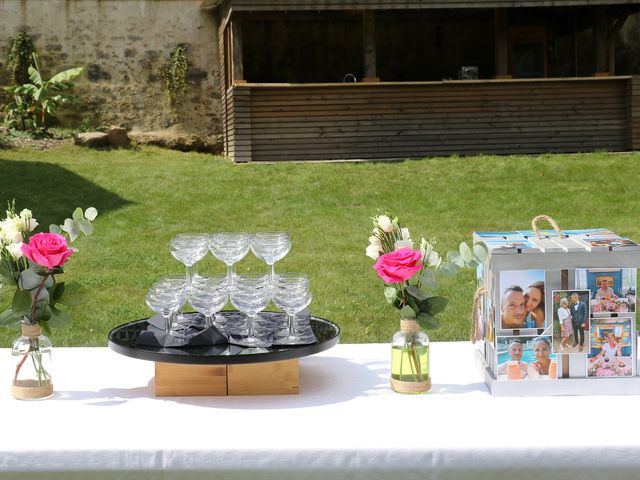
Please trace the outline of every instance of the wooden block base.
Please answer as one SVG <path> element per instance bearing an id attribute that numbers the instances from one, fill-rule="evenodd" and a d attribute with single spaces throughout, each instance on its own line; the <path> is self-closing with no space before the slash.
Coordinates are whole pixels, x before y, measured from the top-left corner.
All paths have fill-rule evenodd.
<path id="1" fill-rule="evenodd" d="M 228 365 L 194 365 L 159 363 L 155 362 L 155 395 L 159 397 L 184 396 L 214 396 L 237 395 L 274 395 L 295 394 L 299 393 L 299 359 L 263 363 Z"/>

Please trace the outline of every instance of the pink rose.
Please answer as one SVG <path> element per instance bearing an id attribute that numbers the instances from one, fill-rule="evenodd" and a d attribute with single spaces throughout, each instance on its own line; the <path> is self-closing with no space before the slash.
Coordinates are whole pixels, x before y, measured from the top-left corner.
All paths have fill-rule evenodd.
<path id="1" fill-rule="evenodd" d="M 402 248 L 380 256 L 374 266 L 374 268 L 380 277 L 387 283 L 400 283 L 409 279 L 424 266 L 420 262 L 422 259 L 422 253 L 418 250 L 414 250 L 407 248 Z"/>
<path id="2" fill-rule="evenodd" d="M 59 266 L 63 266 L 74 251 L 67 247 L 67 243 L 65 237 L 59 234 L 45 233 L 40 233 L 31 237 L 28 244 L 26 243 L 21 246 L 22 251 L 26 257 L 38 265 L 51 269 Z"/>

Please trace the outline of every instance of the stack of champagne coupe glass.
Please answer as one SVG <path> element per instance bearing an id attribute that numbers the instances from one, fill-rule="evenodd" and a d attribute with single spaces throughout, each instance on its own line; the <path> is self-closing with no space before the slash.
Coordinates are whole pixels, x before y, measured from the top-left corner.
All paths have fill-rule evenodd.
<path id="1" fill-rule="evenodd" d="M 170 241 L 171 254 L 186 267 L 186 276 L 170 276 L 159 279 L 149 290 L 146 297 L 147 306 L 164 317 L 164 331 L 173 336 L 186 336 L 196 320 L 191 316 L 182 314 L 182 309 L 187 302 L 197 312 L 204 316 L 204 327 L 214 326 L 228 337 L 230 343 L 244 346 L 265 348 L 274 345 L 299 345 L 312 343 L 316 340 L 310 328 L 308 316 L 298 315 L 307 309 L 312 299 L 309 278 L 303 273 L 275 274 L 274 264 L 285 257 L 291 248 L 290 235 L 285 232 L 263 232 L 254 234 L 230 232 L 209 234 L 186 233 L 178 235 Z M 247 255 L 249 251 L 269 266 L 268 274 L 235 274 L 235 264 Z M 227 273 L 223 275 L 198 275 L 196 265 L 209 251 L 227 266 Z M 286 315 L 259 315 L 271 301 Z M 230 302 L 242 315 L 223 315 L 218 313 Z"/>

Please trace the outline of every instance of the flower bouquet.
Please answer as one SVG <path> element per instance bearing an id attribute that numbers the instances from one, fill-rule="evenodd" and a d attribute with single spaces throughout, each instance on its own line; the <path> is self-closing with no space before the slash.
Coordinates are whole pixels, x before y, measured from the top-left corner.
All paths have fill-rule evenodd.
<path id="1" fill-rule="evenodd" d="M 79 208 L 74 211 L 72 218 L 66 219 L 62 225 L 51 225 L 48 233 L 34 233 L 38 223 L 33 217 L 31 211 L 26 209 L 16 213 L 14 204 L 10 204 L 4 219 L 0 223 L 0 325 L 22 324 L 22 336 L 14 341 L 12 348 L 15 364 L 12 392 L 15 398 L 42 398 L 53 394 L 51 374 L 47 365 L 52 343 L 41 332 L 49 334 L 52 327 L 62 328 L 71 324 L 71 316 L 60 306 L 72 306 L 82 303 L 87 296 L 84 287 L 74 282 L 57 281 L 57 276 L 64 273 L 63 267 L 76 250 L 68 247 L 68 241 L 74 241 L 80 234 L 89 235 L 94 231 L 91 222 L 97 217 L 97 210 L 91 207 L 85 211 Z"/>
<path id="2" fill-rule="evenodd" d="M 480 242 L 471 247 L 461 242 L 458 252 L 450 252 L 443 258 L 433 248 L 434 241 L 429 242 L 422 238 L 419 249 L 415 249 L 408 229 L 401 226 L 397 218 L 384 213 L 372 218 L 374 227 L 365 254 L 375 260 L 374 268 L 379 276 L 384 282 L 384 295 L 388 303 L 400 311 L 401 329 L 394 336 L 392 342 L 392 365 L 391 386 L 395 391 L 403 393 L 420 393 L 428 390 L 430 386 L 428 351 L 428 335 L 419 328 L 426 330 L 439 328 L 439 322 L 436 316 L 445 309 L 448 301 L 445 297 L 435 295 L 438 276 L 454 276 L 461 268 L 476 268 L 483 261 L 487 254 L 487 247 Z"/>

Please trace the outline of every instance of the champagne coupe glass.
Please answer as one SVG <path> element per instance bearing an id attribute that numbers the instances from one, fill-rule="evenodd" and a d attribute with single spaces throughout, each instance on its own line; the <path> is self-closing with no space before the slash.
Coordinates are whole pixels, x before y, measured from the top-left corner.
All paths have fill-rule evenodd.
<path id="1" fill-rule="evenodd" d="M 185 265 L 186 269 L 186 274 L 187 284 L 191 285 L 197 273 L 195 264 L 203 258 L 208 251 L 208 235 L 200 233 L 186 233 L 184 234 L 179 234 L 170 241 L 170 250 L 172 255 L 179 261 Z"/>
<path id="2" fill-rule="evenodd" d="M 183 289 L 176 289 L 164 287 L 152 287 L 147 293 L 146 298 L 146 302 L 149 307 L 156 312 L 161 314 L 164 319 L 164 329 L 167 334 L 175 334 L 175 325 L 172 319 L 173 315 L 183 306 L 185 299 L 185 294 Z"/>
<path id="3" fill-rule="evenodd" d="M 226 304 L 229 297 L 227 288 L 225 275 L 215 275 L 217 276 L 201 277 L 200 281 L 192 286 L 188 293 L 188 300 L 191 306 L 198 312 L 205 315 L 206 327 L 215 326 L 220 330 L 225 326 L 216 320 L 215 314 L 221 310 Z"/>
<path id="4" fill-rule="evenodd" d="M 269 281 L 270 285 L 274 285 L 275 279 L 275 263 L 286 256 L 291 247 L 290 235 L 286 232 L 261 232 L 256 234 L 252 237 L 251 244 L 251 249 L 255 256 L 269 265 Z"/>
<path id="5" fill-rule="evenodd" d="M 271 299 L 271 290 L 266 276 L 257 274 L 236 275 L 230 294 L 231 303 L 241 312 L 247 316 L 247 327 L 242 338 L 238 338 L 234 337 L 234 343 L 245 346 L 252 347 L 268 347 L 272 345 L 272 342 L 264 336 L 257 336 L 256 325 L 260 320 L 259 312 L 263 310 L 269 303 Z"/>
<path id="6" fill-rule="evenodd" d="M 287 314 L 288 320 L 288 326 L 283 335 L 276 339 L 276 344 L 291 345 L 305 343 L 305 340 L 296 332 L 295 315 L 309 306 L 312 299 L 312 295 L 308 288 L 309 287 L 289 286 L 278 285 L 275 289 L 273 300 L 275 304 Z"/>
<path id="7" fill-rule="evenodd" d="M 231 292 L 235 275 L 235 264 L 247 255 L 250 247 L 251 234 L 245 233 L 223 232 L 210 235 L 208 239 L 208 246 L 211 252 L 216 258 L 224 263 L 227 267 L 227 287 Z"/>

